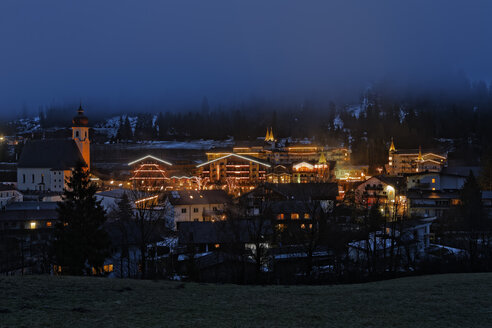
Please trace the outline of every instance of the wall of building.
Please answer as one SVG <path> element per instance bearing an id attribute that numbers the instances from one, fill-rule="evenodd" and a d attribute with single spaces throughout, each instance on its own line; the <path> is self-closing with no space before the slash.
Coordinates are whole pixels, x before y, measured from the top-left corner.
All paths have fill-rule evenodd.
<path id="1" fill-rule="evenodd" d="M 70 170 L 65 171 L 61 170 L 53 171 L 48 168 L 17 168 L 17 186 L 18 190 L 27 191 L 49 191 L 62 192 L 66 185 L 66 179 L 72 175 Z"/>

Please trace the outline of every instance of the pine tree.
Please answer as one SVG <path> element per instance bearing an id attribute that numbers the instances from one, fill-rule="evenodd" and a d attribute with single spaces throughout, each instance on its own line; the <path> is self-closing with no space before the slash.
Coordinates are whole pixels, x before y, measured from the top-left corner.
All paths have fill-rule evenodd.
<path id="1" fill-rule="evenodd" d="M 465 226 L 472 230 L 479 230 L 482 226 L 482 193 L 479 184 L 472 171 L 471 171 L 465 182 L 461 191 L 461 200 L 462 204 L 461 208 Z"/>
<path id="2" fill-rule="evenodd" d="M 73 172 L 67 184 L 68 188 L 64 192 L 63 201 L 59 203 L 58 210 L 59 221 L 55 228 L 55 236 L 54 249 L 57 264 L 62 267 L 64 273 L 75 275 L 91 274 L 94 268 L 96 272 L 100 272 L 105 260 L 109 255 L 109 249 L 110 243 L 108 234 L 101 228 L 106 219 L 105 212 L 99 201 L 96 200 L 95 195 L 97 189 L 95 185 L 90 182 L 89 175 L 80 165 Z"/>
<path id="3" fill-rule="evenodd" d="M 122 197 L 118 203 L 117 213 L 118 219 L 124 221 L 128 221 L 132 219 L 133 217 L 133 208 L 130 200 L 127 194 L 128 193 L 123 193 Z"/>

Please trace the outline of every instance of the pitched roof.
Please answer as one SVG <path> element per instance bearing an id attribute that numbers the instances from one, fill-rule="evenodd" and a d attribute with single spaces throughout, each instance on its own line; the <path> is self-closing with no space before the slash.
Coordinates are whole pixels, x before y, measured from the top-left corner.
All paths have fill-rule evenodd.
<path id="1" fill-rule="evenodd" d="M 337 183 L 295 183 L 277 184 L 273 184 L 267 183 L 264 188 L 270 189 L 277 192 L 282 195 L 288 199 L 303 201 L 304 200 L 322 200 L 335 199 L 338 194 L 338 187 Z"/>
<path id="2" fill-rule="evenodd" d="M 129 165 L 133 165 L 143 161 L 149 160 L 156 161 L 163 163 L 167 165 L 172 166 L 172 163 L 169 162 L 154 156 L 149 154 L 141 158 L 135 160 L 127 164 Z"/>
<path id="3" fill-rule="evenodd" d="M 257 158 L 250 156 L 234 153 L 230 153 L 228 154 L 223 156 L 209 161 L 203 163 L 196 166 L 199 167 L 204 166 L 216 161 L 227 158 L 233 156 L 247 161 L 251 161 L 267 167 L 271 167 L 272 166 L 268 163 Z"/>
<path id="4" fill-rule="evenodd" d="M 54 139 L 50 140 L 32 140 L 25 143 L 18 164 L 18 168 L 47 168 L 57 170 L 67 170 L 76 167 L 79 162 L 84 166 L 87 166 L 74 140 L 68 139 Z"/>
<path id="5" fill-rule="evenodd" d="M 203 190 L 199 191 L 191 190 L 180 190 L 178 191 L 170 191 L 166 193 L 167 198 L 172 205 L 181 205 L 204 204 L 224 204 L 229 202 L 230 198 L 225 191 L 221 190 Z"/>
<path id="6" fill-rule="evenodd" d="M 199 244 L 225 243 L 238 242 L 251 242 L 256 234 L 260 233 L 265 234 L 270 234 L 273 232 L 271 224 L 267 221 L 262 221 L 259 219 L 237 219 L 237 220 L 210 222 L 179 222 L 178 229 L 179 243 L 182 244 L 194 243 Z"/>

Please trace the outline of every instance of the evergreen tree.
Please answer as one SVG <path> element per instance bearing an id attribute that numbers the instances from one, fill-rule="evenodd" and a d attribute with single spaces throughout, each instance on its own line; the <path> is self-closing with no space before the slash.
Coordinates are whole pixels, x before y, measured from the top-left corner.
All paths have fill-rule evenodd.
<path id="1" fill-rule="evenodd" d="M 127 194 L 128 193 L 123 193 L 122 197 L 118 203 L 117 214 L 118 219 L 124 221 L 128 221 L 132 219 L 133 217 L 133 208 L 130 200 Z"/>
<path id="2" fill-rule="evenodd" d="M 465 182 L 461 191 L 461 200 L 462 204 L 461 208 L 465 227 L 467 227 L 471 230 L 480 230 L 482 227 L 482 194 L 479 183 L 471 170 L 470 173 Z"/>
<path id="3" fill-rule="evenodd" d="M 126 115 L 125 120 L 123 124 L 123 129 L 122 127 L 121 135 L 122 139 L 127 140 L 129 140 L 133 138 L 133 135 L 131 126 L 128 115 Z"/>
<path id="4" fill-rule="evenodd" d="M 99 201 L 96 200 L 95 195 L 97 187 L 90 182 L 89 174 L 79 165 L 73 172 L 67 184 L 68 188 L 64 191 L 63 200 L 58 206 L 58 213 L 59 221 L 55 228 L 55 237 L 54 248 L 57 264 L 62 267 L 62 272 L 74 275 L 91 274 L 94 268 L 96 272 L 100 272 L 105 260 L 109 254 L 109 249 L 110 243 L 108 235 L 102 228 L 106 219 L 105 212 Z"/>

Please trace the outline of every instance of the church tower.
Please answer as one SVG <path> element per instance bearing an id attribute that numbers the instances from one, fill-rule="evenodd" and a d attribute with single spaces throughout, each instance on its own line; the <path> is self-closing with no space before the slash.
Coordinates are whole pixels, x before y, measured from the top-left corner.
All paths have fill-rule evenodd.
<path id="1" fill-rule="evenodd" d="M 87 165 L 90 171 L 90 144 L 89 135 L 88 118 L 84 115 L 84 111 L 81 105 L 78 110 L 78 114 L 74 117 L 72 121 L 73 125 L 72 128 L 72 138 L 75 142 L 79 150 Z"/>

